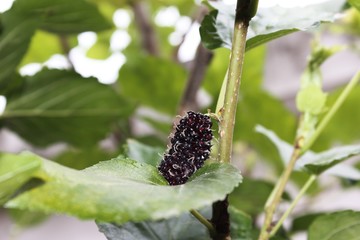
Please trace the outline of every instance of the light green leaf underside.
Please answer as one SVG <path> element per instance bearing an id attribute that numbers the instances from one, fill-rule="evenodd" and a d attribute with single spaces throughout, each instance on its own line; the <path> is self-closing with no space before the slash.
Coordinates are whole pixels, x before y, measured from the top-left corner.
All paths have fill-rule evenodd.
<path id="1" fill-rule="evenodd" d="M 302 7 L 285 8 L 278 6 L 267 8 L 259 8 L 255 17 L 250 21 L 250 25 L 248 30 L 246 50 L 248 50 L 269 41 L 296 31 L 303 31 L 311 29 L 317 26 L 322 22 L 330 22 L 335 20 L 335 14 L 340 11 L 345 1 L 341 0 L 329 0 L 316 4 L 312 4 Z M 215 10 L 205 17 L 201 25 L 200 32 L 202 41 L 207 48 L 212 49 L 222 47 L 231 48 L 232 42 L 233 27 L 235 20 L 235 5 L 227 5 L 221 2 L 208 1 L 207 3 Z"/>
<path id="2" fill-rule="evenodd" d="M 325 172 L 325 174 L 331 174 L 336 176 L 348 178 L 356 180 L 360 180 L 360 171 L 348 165 L 336 165 L 349 158 L 360 154 L 360 145 L 350 145 L 348 146 L 336 147 L 326 151 L 318 153 L 316 153 L 309 151 L 306 153 L 297 161 L 294 169 L 298 171 L 304 171 L 313 174 L 319 175 Z M 291 157 L 293 149 L 292 145 L 282 140 L 273 132 L 259 125 L 256 127 L 256 131 L 266 136 L 277 148 L 282 159 L 284 164 L 287 164 Z"/>

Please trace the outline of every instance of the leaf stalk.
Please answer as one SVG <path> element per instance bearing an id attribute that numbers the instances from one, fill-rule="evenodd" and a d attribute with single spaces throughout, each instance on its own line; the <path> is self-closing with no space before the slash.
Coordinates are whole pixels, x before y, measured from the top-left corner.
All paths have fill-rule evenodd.
<path id="1" fill-rule="evenodd" d="M 201 213 L 194 209 L 193 209 L 189 211 L 191 212 L 190 213 L 201 223 L 208 229 L 211 236 L 215 235 L 216 233 L 215 229 L 212 223 L 205 218 Z"/>

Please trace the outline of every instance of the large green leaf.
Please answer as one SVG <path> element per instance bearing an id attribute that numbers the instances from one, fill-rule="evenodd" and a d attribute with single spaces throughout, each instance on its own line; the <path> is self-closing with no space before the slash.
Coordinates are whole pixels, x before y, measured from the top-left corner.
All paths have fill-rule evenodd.
<path id="1" fill-rule="evenodd" d="M 8 99 L 8 103 L 4 113 L 0 117 L 3 121 L 4 126 L 9 128 L 31 143 L 40 146 L 46 146 L 55 142 L 64 141 L 77 146 L 91 146 L 107 135 L 112 126 L 119 118 L 129 116 L 133 107 L 123 99 L 109 86 L 101 84 L 92 78 L 86 79 L 72 71 L 54 70 L 48 70 L 46 69 L 33 76 L 28 78 L 22 92 L 12 98 Z"/>
<path id="2" fill-rule="evenodd" d="M 338 212 L 322 216 L 317 218 L 311 225 L 309 229 L 308 236 L 308 240 L 341 240 L 358 239 L 360 234 L 360 212 L 348 211 L 341 211 L 343 212 Z"/>
<path id="3" fill-rule="evenodd" d="M 120 89 L 123 95 L 130 99 L 143 105 L 151 107 L 164 112 L 173 114 L 176 109 L 178 103 L 183 90 L 186 78 L 186 73 L 184 69 L 179 66 L 179 65 L 167 60 L 148 56 L 149 57 L 142 57 L 128 62 L 120 69 L 119 78 Z"/>
<path id="4" fill-rule="evenodd" d="M 114 222 L 120 224 L 130 221 L 137 222 L 147 220 L 156 220 L 176 216 L 191 209 L 196 209 L 208 206 L 213 202 L 222 199 L 236 187 L 241 180 L 241 175 L 236 168 L 228 164 L 208 164 L 196 172 L 186 184 L 177 186 L 169 186 L 163 177 L 159 175 L 157 168 L 153 166 L 122 157 L 102 162 L 94 166 L 81 171 L 70 169 L 46 160 L 42 160 L 42 170 L 33 176 L 41 178 L 46 182 L 41 186 L 18 196 L 7 203 L 5 207 L 25 209 L 36 211 L 64 213 L 84 218 L 91 218 L 107 222 Z"/>
<path id="5" fill-rule="evenodd" d="M 0 206 L 5 203 L 18 188 L 31 178 L 35 171 L 36 171 L 40 168 L 41 162 L 36 156 L 25 153 L 18 156 L 15 156 L 11 154 L 1 153 L 0 156 Z"/>
<path id="6" fill-rule="evenodd" d="M 27 50 L 36 28 L 41 28 L 48 31 L 61 34 L 78 33 L 86 31 L 99 31 L 107 29 L 111 26 L 99 12 L 95 5 L 83 0 L 56 0 L 52 1 L 42 0 L 16 0 L 10 10 L 6 11 L 1 17 L 0 48 L 0 94 L 7 94 L 18 85 L 18 80 L 14 74 L 16 69 Z"/>
<path id="7" fill-rule="evenodd" d="M 10 10 L 11 14 L 12 13 L 30 20 L 35 19 L 40 23 L 39 27 L 43 29 L 51 32 L 64 34 L 75 33 L 80 33 L 86 31 L 101 31 L 107 29 L 112 25 L 102 16 L 96 6 L 96 5 L 84 0 L 54 0 L 50 1 L 44 0 L 16 0 Z"/>
<path id="8" fill-rule="evenodd" d="M 34 19 L 26 19 L 20 16 L 17 16 L 8 11 L 1 15 L 1 25 L 2 31 L 0 31 L 0 94 L 6 94 L 12 90 L 18 82 L 15 79 L 15 71 L 18 65 L 26 52 L 30 42 L 32 36 L 38 24 Z"/>
<path id="9" fill-rule="evenodd" d="M 127 223 L 123 225 L 118 225 L 111 223 L 97 223 L 100 231 L 104 233 L 108 240 L 158 240 L 165 239 L 188 240 L 196 239 L 197 240 L 209 240 L 211 239 L 208 232 L 206 228 L 189 213 L 185 213 L 177 217 L 175 217 L 163 220 L 153 221 L 146 221 L 138 223 Z M 209 209 L 206 210 L 207 215 L 202 211 L 201 212 L 206 218 L 206 216 L 210 217 L 208 213 L 210 213 Z"/>
<path id="10" fill-rule="evenodd" d="M 340 11 L 345 2 L 344 0 L 328 0 L 318 4 L 310 4 L 304 7 L 283 8 L 279 6 L 275 6 L 270 8 L 259 8 L 255 17 L 251 20 L 248 32 L 246 49 L 248 50 L 262 44 L 290 33 L 297 31 L 303 31 L 311 29 L 317 26 L 322 22 L 329 22 L 335 20 L 335 14 Z M 233 27 L 235 20 L 235 5 L 227 5 L 221 2 L 208 1 L 208 3 L 214 10 L 205 17 L 200 28 L 200 35 L 205 46 L 210 49 L 221 47 L 231 48 L 232 42 Z"/>
<path id="11" fill-rule="evenodd" d="M 360 171 L 353 167 L 346 165 L 336 165 L 349 158 L 360 154 L 360 145 L 350 145 L 348 146 L 336 147 L 326 151 L 318 153 L 315 153 L 311 151 L 307 151 L 304 155 L 299 158 L 296 163 L 294 169 L 300 171 L 304 171 L 313 174 L 319 175 L 324 172 L 327 174 L 331 174 L 336 176 L 358 180 L 360 179 Z M 282 159 L 284 164 L 287 164 L 290 159 L 293 150 L 293 146 L 279 138 L 275 133 L 261 126 L 257 126 L 256 131 L 266 136 L 276 147 Z"/>

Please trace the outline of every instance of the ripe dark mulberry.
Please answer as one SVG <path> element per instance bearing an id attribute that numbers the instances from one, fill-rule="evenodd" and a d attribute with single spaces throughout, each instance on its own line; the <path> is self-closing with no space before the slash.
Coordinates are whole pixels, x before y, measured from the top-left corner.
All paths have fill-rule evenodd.
<path id="1" fill-rule="evenodd" d="M 210 117 L 200 113 L 189 111 L 186 116 L 182 118 L 176 127 L 174 135 L 170 141 L 170 146 L 158 168 L 159 171 L 169 183 L 171 185 L 177 185 L 185 183 L 195 171 L 203 166 L 205 160 L 209 158 L 211 146 L 211 142 L 213 135 L 211 130 L 212 124 Z"/>

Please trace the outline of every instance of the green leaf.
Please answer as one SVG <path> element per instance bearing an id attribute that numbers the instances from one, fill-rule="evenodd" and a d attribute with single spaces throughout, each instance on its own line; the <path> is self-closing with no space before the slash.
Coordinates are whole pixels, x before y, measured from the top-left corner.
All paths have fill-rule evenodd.
<path id="1" fill-rule="evenodd" d="M 235 188 L 233 192 L 229 196 L 229 202 L 231 206 L 239 210 L 247 213 L 251 215 L 251 216 L 255 216 L 263 211 L 263 208 L 268 197 L 272 191 L 274 187 L 272 183 L 261 180 L 257 180 L 249 178 L 246 178 L 241 185 Z M 288 200 L 289 198 L 288 194 L 284 192 L 283 198 Z"/>
<path id="2" fill-rule="evenodd" d="M 110 153 L 96 147 L 91 147 L 93 148 L 77 149 L 71 149 L 67 151 L 62 153 L 54 159 L 54 161 L 64 166 L 79 170 L 84 169 L 91 166 L 96 164 L 105 159 L 109 159 L 110 158 L 118 155 L 119 154 Z"/>
<path id="3" fill-rule="evenodd" d="M 6 204 L 6 207 L 25 209 L 36 211 L 63 213 L 87 219 L 91 218 L 107 222 L 112 222 L 120 224 L 130 221 L 137 222 L 147 220 L 157 220 L 177 216 L 191 209 L 198 209 L 209 205 L 213 202 L 222 199 L 236 187 L 241 181 L 241 175 L 236 168 L 228 164 L 208 164 L 196 172 L 186 184 L 177 186 L 168 186 L 164 178 L 160 176 L 156 167 L 121 157 L 112 160 L 102 162 L 94 166 L 81 171 L 73 170 L 43 159 L 43 170 L 36 176 L 41 178 L 46 182 L 41 186 L 20 195 Z"/>
<path id="4" fill-rule="evenodd" d="M 111 27 L 110 23 L 102 16 L 96 6 L 96 5 L 84 0 L 78 0 L 74 1 L 70 0 L 54 0 L 50 1 L 44 0 L 17 0 L 13 5 L 10 11 L 16 11 L 16 14 L 28 19 L 28 20 L 35 19 L 40 23 L 39 27 L 47 31 L 62 34 L 74 34 L 86 31 L 96 31 L 94 32 L 105 30 Z"/>
<path id="5" fill-rule="evenodd" d="M 4 204 L 15 192 L 19 188 L 32 177 L 33 174 L 40 168 L 41 162 L 38 157 L 27 153 L 20 154 L 19 156 L 15 156 L 11 154 L 1 153 L 0 156 L 0 205 Z"/>
<path id="6" fill-rule="evenodd" d="M 1 25 L 2 31 L 0 31 L 0 73 L 0 95 L 6 95 L 16 87 L 15 72 L 17 67 L 27 50 L 32 36 L 33 35 L 38 24 L 35 20 L 31 19 L 27 19 L 17 16 L 8 11 L 1 15 Z"/>
<path id="7" fill-rule="evenodd" d="M 345 146 L 333 148 L 329 150 L 316 154 L 310 158 L 302 158 L 298 160 L 299 163 L 305 170 L 318 175 L 325 171 L 329 168 L 349 158 L 360 154 L 360 145 L 348 145 L 350 146 Z"/>
<path id="8" fill-rule="evenodd" d="M 291 230 L 292 232 L 301 231 L 306 231 L 308 230 L 310 225 L 312 224 L 315 219 L 324 214 L 325 213 L 310 213 L 312 214 L 308 214 L 300 216 L 295 218 L 292 223 Z"/>
<path id="9" fill-rule="evenodd" d="M 296 31 L 303 31 L 311 29 L 323 22 L 330 22 L 335 20 L 335 14 L 340 11 L 346 1 L 333 0 L 329 0 L 318 4 L 310 4 L 304 7 L 284 8 L 277 6 L 266 8 L 259 8 L 255 17 L 251 20 L 248 32 L 246 50 L 250 49 L 274 39 Z M 231 48 L 233 30 L 235 19 L 235 5 L 227 5 L 221 2 L 207 1 L 208 4 L 215 9 L 206 16 L 203 21 L 200 28 L 200 35 L 205 46 L 210 49 L 221 47 Z"/>
<path id="10" fill-rule="evenodd" d="M 131 159 L 135 159 L 139 162 L 149 164 L 156 167 L 160 162 L 162 159 L 161 153 L 162 155 L 165 149 L 158 147 L 151 147 L 147 145 L 141 143 L 135 140 L 131 139 L 130 139 L 128 140 L 127 141 L 127 145 L 125 146 L 126 150 L 126 156 L 127 156 Z"/>
<path id="11" fill-rule="evenodd" d="M 341 240 L 358 239 L 360 234 L 360 212 L 348 211 L 341 211 L 343 212 L 338 212 L 322 216 L 316 219 L 311 225 L 309 229 L 308 236 L 308 240 Z"/>
<path id="12" fill-rule="evenodd" d="M 269 142 L 261 136 L 254 133 L 254 129 L 257 124 L 260 124 L 275 130 L 283 138 L 288 140 L 293 138 L 296 124 L 295 116 L 285 107 L 283 103 L 266 92 L 262 90 L 252 90 L 248 92 L 244 90 L 239 96 L 240 100 L 236 112 L 236 123 L 234 131 L 234 139 L 238 141 L 243 141 L 247 143 L 266 158 L 271 160 L 271 164 L 276 164 L 275 166 L 280 166 L 280 160 L 277 159 L 277 155 Z M 273 162 L 275 158 L 278 162 Z"/>
<path id="13" fill-rule="evenodd" d="M 99 12 L 95 5 L 83 0 L 56 0 L 52 1 L 42 0 L 16 0 L 11 9 L 4 13 L 1 17 L 0 54 L 0 90 L 0 94 L 7 94 L 13 90 L 17 85 L 14 73 L 26 52 L 36 28 L 41 28 L 48 31 L 61 34 L 78 33 L 86 31 L 99 31 L 107 29 L 111 26 Z M 42 48 L 42 52 L 49 53 Z"/>
<path id="14" fill-rule="evenodd" d="M 348 0 L 349 3 L 359 11 L 360 11 L 360 1 L 358 0 Z"/>
<path id="15" fill-rule="evenodd" d="M 120 89 L 123 95 L 130 99 L 143 105 L 151 107 L 164 112 L 174 114 L 175 111 L 183 90 L 186 78 L 186 71 L 178 65 L 170 61 L 149 56 L 147 57 L 141 57 L 133 61 L 128 62 L 120 69 L 119 78 Z"/>
<path id="16" fill-rule="evenodd" d="M 348 146 L 337 147 L 326 151 L 318 153 L 315 153 L 311 151 L 307 151 L 303 156 L 298 159 L 295 165 L 294 170 L 300 171 L 304 171 L 309 173 L 319 175 L 324 172 L 327 174 L 331 174 L 336 176 L 349 178 L 355 180 L 360 180 L 360 172 L 354 168 L 350 166 L 342 165 L 333 166 L 340 163 L 345 160 L 349 158 L 360 154 L 360 145 L 350 145 Z M 284 165 L 286 165 L 290 159 L 293 150 L 293 146 L 286 142 L 282 140 L 273 132 L 261 126 L 257 126 L 256 131 L 266 136 L 276 147 L 283 161 Z"/>
<path id="17" fill-rule="evenodd" d="M 355 87 L 354 87 L 340 108 L 331 120 L 323 133 L 319 137 L 317 141 L 314 146 L 314 149 L 320 150 L 324 150 L 324 147 L 330 146 L 333 144 L 350 144 L 358 141 L 360 132 L 358 129 L 358 124 L 360 121 L 360 111 L 353 108 L 360 102 L 360 85 Z M 327 105 L 332 106 L 335 102 L 344 88 L 341 88 L 329 94 L 327 98 Z"/>
<path id="18" fill-rule="evenodd" d="M 230 215 L 230 225 L 231 239 L 236 240 L 252 240 L 252 221 L 251 217 L 241 211 L 240 211 L 232 206 L 229 206 L 228 210 Z"/>
<path id="19" fill-rule="evenodd" d="M 109 86 L 98 83 L 95 78 L 90 78 L 86 79 L 72 71 L 58 70 L 50 70 L 46 69 L 26 79 L 26 85 L 21 93 L 9 99 L 4 113 L 0 118 L 3 120 L 4 126 L 9 128 L 31 143 L 40 146 L 46 146 L 54 142 L 64 141 L 76 146 L 92 146 L 108 134 L 113 124 L 122 117 L 126 117 L 131 114 L 133 107 L 123 99 Z"/>
<path id="20" fill-rule="evenodd" d="M 210 240 L 209 234 L 206 228 L 189 213 L 185 213 L 177 217 L 175 217 L 163 220 L 155 221 L 146 221 L 138 223 L 127 223 L 123 225 L 118 225 L 111 223 L 101 223 L 97 222 L 100 231 L 103 232 L 108 240 L 154 240 L 165 239 L 188 240 L 194 239 L 205 240 Z M 207 209 L 206 213 L 210 213 L 209 209 Z M 200 212 L 205 216 L 204 211 Z M 206 214 L 211 218 L 210 214 Z"/>
<path id="21" fill-rule="evenodd" d="M 263 86 L 261 86 L 263 77 L 265 56 L 266 54 L 265 47 L 260 47 L 246 53 L 243 67 L 241 92 L 247 91 L 251 89 L 258 89 Z M 208 91 L 216 101 L 221 88 L 222 82 L 226 73 L 229 61 L 229 55 L 230 53 L 228 49 L 220 48 L 215 50 L 214 51 L 214 56 L 206 72 L 204 83 L 203 87 Z"/>

